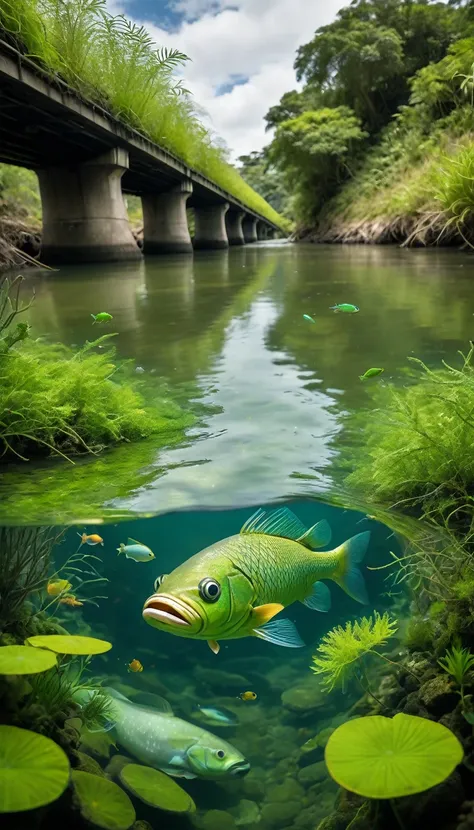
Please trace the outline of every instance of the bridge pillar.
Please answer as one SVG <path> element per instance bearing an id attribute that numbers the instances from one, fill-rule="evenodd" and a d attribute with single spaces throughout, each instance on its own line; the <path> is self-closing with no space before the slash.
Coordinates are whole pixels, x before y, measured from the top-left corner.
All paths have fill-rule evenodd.
<path id="1" fill-rule="evenodd" d="M 245 243 L 244 235 L 242 225 L 242 221 L 245 216 L 245 211 L 239 211 L 229 210 L 226 214 L 225 218 L 228 241 L 230 246 L 239 245 L 244 245 Z"/>
<path id="2" fill-rule="evenodd" d="M 263 222 L 259 221 L 257 225 L 257 236 L 259 241 L 262 241 L 267 239 L 267 227 Z"/>
<path id="3" fill-rule="evenodd" d="M 243 221 L 243 230 L 244 238 L 246 243 L 252 243 L 257 241 L 257 218 L 247 214 Z"/>
<path id="4" fill-rule="evenodd" d="M 38 172 L 42 204 L 43 224 L 41 259 L 47 263 L 63 263 L 96 262 L 138 259 L 142 256 L 130 229 L 121 189 L 121 178 L 128 166 L 128 153 L 120 148 L 115 148 L 100 156 L 76 167 L 58 167 L 46 168 Z"/>
<path id="5" fill-rule="evenodd" d="M 220 249 L 227 248 L 229 244 L 226 231 L 225 216 L 230 204 L 226 203 L 228 202 L 215 205 L 199 206 L 194 208 L 195 222 L 195 233 L 193 244 L 195 249 Z"/>
<path id="6" fill-rule="evenodd" d="M 193 249 L 187 221 L 186 203 L 193 190 L 192 181 L 184 180 L 170 191 L 159 194 L 142 194 L 142 200 L 144 227 L 144 236 L 143 253 L 148 254 L 191 253 Z"/>

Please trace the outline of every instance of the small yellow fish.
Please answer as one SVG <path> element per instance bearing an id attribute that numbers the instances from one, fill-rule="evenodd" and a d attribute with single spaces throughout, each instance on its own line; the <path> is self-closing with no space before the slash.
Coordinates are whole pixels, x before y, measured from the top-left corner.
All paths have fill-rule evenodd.
<path id="1" fill-rule="evenodd" d="M 60 604 L 64 604 L 73 607 L 77 607 L 82 606 L 85 604 L 79 600 L 73 595 L 69 595 L 59 600 Z"/>
<path id="2" fill-rule="evenodd" d="M 46 589 L 49 596 L 56 597 L 62 593 L 71 589 L 72 585 L 68 580 L 64 579 L 59 579 L 57 580 L 49 581 Z"/>
<path id="3" fill-rule="evenodd" d="M 239 696 L 241 700 L 246 701 L 254 700 L 257 698 L 257 694 L 254 692 L 250 691 L 241 692 Z"/>
<path id="4" fill-rule="evenodd" d="M 103 546 L 104 542 L 101 536 L 97 534 L 89 534 L 89 535 L 84 532 L 83 534 L 78 534 L 81 539 L 81 544 L 87 544 L 91 546 L 97 545 L 99 544 Z"/>
<path id="5" fill-rule="evenodd" d="M 139 660 L 135 658 L 128 665 L 128 671 L 131 672 L 135 673 L 142 672 L 144 668 L 140 661 Z"/>

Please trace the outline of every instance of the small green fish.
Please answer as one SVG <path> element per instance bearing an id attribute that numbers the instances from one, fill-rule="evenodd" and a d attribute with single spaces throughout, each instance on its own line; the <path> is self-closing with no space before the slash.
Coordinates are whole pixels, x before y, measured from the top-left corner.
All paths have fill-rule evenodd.
<path id="1" fill-rule="evenodd" d="M 153 560 L 155 556 L 150 548 L 134 539 L 128 538 L 127 545 L 121 543 L 117 550 L 120 556 L 123 552 L 127 558 L 137 562 L 145 562 Z"/>
<path id="2" fill-rule="evenodd" d="M 330 542 L 331 531 L 327 522 L 322 520 L 309 529 L 286 507 L 267 513 L 261 509 L 246 521 L 239 534 L 221 540 L 190 558 L 169 574 L 144 604 L 143 619 L 154 627 L 182 637 L 206 640 L 213 653 L 219 652 L 219 640 L 254 636 L 278 645 L 295 648 L 305 645 L 290 619 L 271 620 L 284 608 L 297 600 L 316 611 L 328 611 L 331 605 L 329 588 L 321 580 L 334 580 L 349 596 L 365 604 L 367 597 L 363 576 L 358 566 L 364 558 L 370 537 L 370 532 L 360 533 L 329 552 L 315 552 L 316 548 L 325 546 Z"/>
<path id="3" fill-rule="evenodd" d="M 316 320 L 315 322 L 314 318 L 307 314 L 303 314 L 303 318 L 308 321 L 314 324 L 315 324 Z"/>
<path id="4" fill-rule="evenodd" d="M 360 309 L 356 305 L 348 303 L 341 303 L 334 306 L 330 307 L 333 311 L 337 312 L 350 313 L 357 313 Z"/>
<path id="5" fill-rule="evenodd" d="M 93 319 L 93 324 L 98 323 L 104 323 L 108 322 L 113 319 L 112 315 L 106 312 L 101 312 L 95 315 L 93 314 L 90 315 Z"/>
<path id="6" fill-rule="evenodd" d="M 359 376 L 360 380 L 364 381 L 363 380 L 379 376 L 381 374 L 384 372 L 384 368 L 370 368 L 362 375 Z"/>
<path id="7" fill-rule="evenodd" d="M 202 706 L 198 704 L 197 707 L 198 712 L 197 713 L 199 717 L 200 717 L 208 723 L 221 726 L 235 726 L 239 723 L 237 716 L 232 712 L 224 707 L 220 708 L 212 706 Z"/>

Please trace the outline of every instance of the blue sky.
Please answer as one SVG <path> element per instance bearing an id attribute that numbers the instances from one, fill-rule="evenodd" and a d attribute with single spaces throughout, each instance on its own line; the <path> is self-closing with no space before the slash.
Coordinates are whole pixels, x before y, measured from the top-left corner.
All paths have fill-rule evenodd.
<path id="1" fill-rule="evenodd" d="M 124 13 L 132 19 L 145 25 L 158 45 L 178 48 L 191 58 L 184 71 L 185 83 L 204 113 L 203 117 L 214 133 L 224 141 L 231 151 L 233 159 L 265 145 L 272 138 L 265 130 L 264 116 L 270 107 L 277 103 L 284 92 L 297 87 L 293 66 L 296 49 L 312 37 L 316 28 L 330 22 L 345 3 L 340 0 L 106 0 L 111 13 Z"/>

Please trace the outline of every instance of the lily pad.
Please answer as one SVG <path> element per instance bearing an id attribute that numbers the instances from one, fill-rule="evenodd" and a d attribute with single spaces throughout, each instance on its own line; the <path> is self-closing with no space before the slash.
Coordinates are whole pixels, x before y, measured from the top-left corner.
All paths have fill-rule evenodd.
<path id="1" fill-rule="evenodd" d="M 0 813 L 10 813 L 35 809 L 55 801 L 67 787 L 69 779 L 69 761 L 64 751 L 52 740 L 42 735 L 14 726 L 0 725 Z"/>
<path id="2" fill-rule="evenodd" d="M 195 812 L 196 808 L 193 799 L 174 781 L 162 772 L 152 768 L 135 764 L 127 764 L 120 772 L 120 781 L 135 795 L 147 804 L 170 812 L 181 813 Z"/>
<path id="3" fill-rule="evenodd" d="M 86 772 L 74 770 L 72 776 L 75 794 L 79 803 L 82 816 L 93 824 L 106 830 L 128 830 L 133 824 L 135 820 L 135 811 L 131 801 L 126 793 L 116 784 L 102 777 Z"/>
<path id="4" fill-rule="evenodd" d="M 104 640 L 90 637 L 75 635 L 35 635 L 27 639 L 28 644 L 32 646 L 50 650 L 56 653 L 72 655 L 95 655 L 104 653 L 108 651 L 112 648 L 112 644 Z"/>
<path id="5" fill-rule="evenodd" d="M 0 646 L 0 675 L 13 675 L 34 674 L 44 672 L 56 665 L 56 656 L 52 653 L 48 651 L 35 649 L 31 647 L 22 645 Z"/>
<path id="6" fill-rule="evenodd" d="M 422 718 L 399 713 L 392 719 L 381 716 L 374 716 L 358 718 L 343 724 L 329 737 L 325 752 L 325 759 L 330 774 L 338 784 L 348 790 L 369 798 L 387 799 L 400 797 L 424 791 L 440 783 L 448 777 L 463 758 L 463 747 L 452 732 L 441 724 Z"/>

